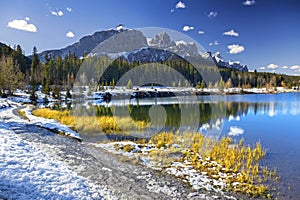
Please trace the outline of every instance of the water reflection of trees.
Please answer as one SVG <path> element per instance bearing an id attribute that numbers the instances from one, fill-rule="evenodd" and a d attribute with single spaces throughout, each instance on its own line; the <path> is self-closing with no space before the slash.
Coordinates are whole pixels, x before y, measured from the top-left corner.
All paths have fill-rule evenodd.
<path id="1" fill-rule="evenodd" d="M 247 115 L 251 110 L 255 115 L 258 113 L 268 113 L 275 108 L 276 104 L 274 103 L 261 103 L 239 102 L 218 102 L 210 103 L 202 102 L 197 104 L 183 104 L 161 105 L 164 109 L 167 116 L 165 127 L 171 127 L 177 129 L 182 124 L 189 124 L 189 121 L 195 121 L 195 117 L 197 117 L 199 121 L 199 126 L 206 123 L 222 118 L 228 119 L 230 116 L 235 117 Z M 124 117 L 128 112 L 131 118 L 136 121 L 142 121 L 151 122 L 155 124 L 155 120 L 161 120 L 161 113 L 158 113 L 151 119 L 149 115 L 149 111 L 152 105 L 128 105 L 126 106 L 114 106 L 110 107 L 100 106 L 96 106 L 92 108 L 97 116 L 114 116 L 115 110 L 125 109 L 127 112 L 118 112 L 118 117 L 122 117 L 119 113 L 124 113 Z M 182 116 L 182 110 L 189 110 L 186 112 Z"/>
<path id="2" fill-rule="evenodd" d="M 262 113 L 270 115 L 275 115 L 277 110 L 283 110 L 285 106 L 278 103 L 272 102 L 264 103 L 266 102 L 228 102 L 220 101 L 211 103 L 206 102 L 202 102 L 195 104 L 176 104 L 160 105 L 164 109 L 166 117 L 165 128 L 168 130 L 176 130 L 183 125 L 195 125 L 195 121 L 197 121 L 196 127 L 200 127 L 206 123 L 211 124 L 221 119 L 235 118 L 247 115 L 250 111 L 255 115 Z M 153 113 L 150 119 L 149 111 L 153 105 L 135 105 L 113 106 L 109 107 L 101 105 L 95 106 L 90 106 L 80 106 L 79 111 L 77 108 L 77 115 L 101 116 L 131 117 L 135 121 L 140 121 L 151 122 L 152 125 L 161 124 L 163 117 L 161 112 Z M 61 110 L 62 109 L 61 105 L 54 105 L 53 109 Z M 64 109 L 71 109 L 71 105 L 67 105 Z M 183 115 L 183 110 L 185 111 Z"/>

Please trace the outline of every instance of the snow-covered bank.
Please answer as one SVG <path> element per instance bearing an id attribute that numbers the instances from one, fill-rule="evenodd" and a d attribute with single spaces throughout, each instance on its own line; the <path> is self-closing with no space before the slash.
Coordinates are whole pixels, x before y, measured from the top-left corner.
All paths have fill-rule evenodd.
<path id="1" fill-rule="evenodd" d="M 96 185 L 85 178 L 78 175 L 69 167 L 64 162 L 56 160 L 29 142 L 22 140 L 14 131 L 10 130 L 10 123 L 17 123 L 21 124 L 27 121 L 19 119 L 11 112 L 12 108 L 4 111 L 0 111 L 0 192 L 0 199 L 103 199 L 114 199 L 108 190 L 103 186 Z"/>
<path id="2" fill-rule="evenodd" d="M 74 131 L 69 127 L 65 125 L 63 125 L 56 121 L 52 119 L 47 119 L 39 117 L 32 115 L 31 110 L 32 112 L 32 107 L 28 106 L 20 110 L 25 113 L 25 114 L 29 121 L 30 122 L 26 121 L 26 123 L 28 123 L 33 124 L 50 130 L 56 132 L 58 132 L 72 138 L 74 138 L 80 141 L 81 141 L 81 138 L 78 133 Z M 20 103 L 8 100 L 0 99 L 0 116 L 9 116 L 8 122 L 9 121 L 20 121 L 24 123 L 24 120 L 21 119 L 13 114 L 13 108 L 20 107 L 21 105 Z"/>
<path id="3" fill-rule="evenodd" d="M 35 92 L 37 98 L 36 103 L 40 104 L 40 106 L 51 106 L 57 103 L 61 104 L 62 106 L 66 106 L 66 103 L 70 103 L 74 100 L 86 100 L 86 102 L 91 102 L 96 105 L 102 105 L 113 102 L 122 101 L 133 101 L 137 99 L 168 97 L 179 96 L 204 96 L 215 95 L 248 94 L 270 94 L 279 93 L 296 92 L 300 91 L 295 89 L 289 89 L 282 87 L 277 87 L 275 92 L 274 88 L 250 88 L 244 89 L 235 87 L 233 88 L 224 88 L 223 90 L 219 90 L 219 88 L 205 88 L 201 89 L 193 87 L 161 87 L 157 86 L 151 87 L 143 87 L 135 86 L 131 89 L 124 87 L 118 86 L 112 87 L 108 86 L 103 90 L 95 92 L 94 90 L 86 86 L 82 88 L 82 90 L 75 92 L 75 98 L 76 99 L 68 98 L 65 91 L 60 91 L 60 98 L 58 99 L 53 98 L 52 95 L 48 95 L 44 94 L 40 91 Z M 8 97 L 8 100 L 19 103 L 32 103 L 29 98 L 29 94 L 21 90 L 17 90 L 14 94 L 15 96 Z M 74 91 L 70 91 L 70 94 L 73 95 Z"/>
<path id="4" fill-rule="evenodd" d="M 57 132 L 59 132 L 69 137 L 71 137 L 77 139 L 81 141 L 81 138 L 78 133 L 74 131 L 69 127 L 61 124 L 55 120 L 51 119 L 47 119 L 39 117 L 32 115 L 32 107 L 31 109 L 28 105 L 27 107 L 21 110 L 25 112 L 27 118 L 31 121 L 30 122 L 38 126 Z"/>
<path id="5" fill-rule="evenodd" d="M 0 99 L 0 111 L 6 109 L 10 108 L 11 106 L 6 100 Z"/>
<path id="6" fill-rule="evenodd" d="M 238 94 L 242 93 L 242 91 L 256 94 L 267 93 L 272 93 L 293 92 L 297 92 L 297 90 L 289 89 L 282 87 L 277 87 L 275 92 L 273 87 L 268 89 L 264 87 L 262 88 L 240 88 L 236 87 L 228 88 L 224 88 L 222 91 L 218 88 L 205 88 L 201 89 L 193 87 L 142 87 L 134 86 L 133 89 L 127 89 L 126 87 L 122 87 L 108 88 L 104 90 L 97 92 L 91 92 L 90 96 L 88 91 L 84 91 L 85 98 L 95 99 L 101 99 L 106 93 L 110 93 L 112 96 L 125 95 L 130 95 L 134 96 L 136 92 L 144 92 L 142 93 L 153 92 L 159 93 L 166 92 L 170 92 L 177 93 L 183 95 L 193 94 L 197 92 L 203 92 L 209 94 L 218 94 L 223 92 L 226 93 L 234 94 Z"/>

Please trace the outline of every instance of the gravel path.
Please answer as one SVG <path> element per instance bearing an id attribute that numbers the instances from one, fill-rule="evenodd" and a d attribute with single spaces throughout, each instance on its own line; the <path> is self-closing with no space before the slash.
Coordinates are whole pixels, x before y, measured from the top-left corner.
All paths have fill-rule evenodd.
<path id="1" fill-rule="evenodd" d="M 119 199 L 228 199 L 230 197 L 207 191 L 194 192 L 191 187 L 174 177 L 132 162 L 120 156 L 114 155 L 100 148 L 95 147 L 89 143 L 82 142 L 59 135 L 53 133 L 48 130 L 38 127 L 29 123 L 21 123 L 10 120 L 7 123 L 11 130 L 24 140 L 29 142 L 41 150 L 55 159 L 64 162 L 74 170 L 78 174 L 86 178 L 97 185 L 105 185 L 112 194 Z M 18 108 L 14 108 L 15 115 Z"/>

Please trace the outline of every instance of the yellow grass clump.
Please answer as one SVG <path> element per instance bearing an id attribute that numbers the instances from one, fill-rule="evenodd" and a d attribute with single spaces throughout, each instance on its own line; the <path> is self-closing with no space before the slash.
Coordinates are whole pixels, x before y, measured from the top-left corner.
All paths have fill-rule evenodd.
<path id="1" fill-rule="evenodd" d="M 28 118 L 25 112 L 26 111 L 18 110 L 18 114 L 24 118 L 28 120 Z"/>
<path id="2" fill-rule="evenodd" d="M 244 145 L 242 140 L 238 143 L 232 141 L 231 137 L 224 137 L 220 140 L 205 137 L 203 134 L 195 133 L 173 134 L 175 133 L 159 133 L 151 138 L 150 143 L 155 144 L 157 148 L 165 147 L 166 148 L 170 147 L 175 144 L 185 148 L 185 150 L 181 159 L 182 162 L 187 161 L 191 163 L 194 169 L 198 170 L 200 172 L 206 172 L 211 178 L 218 179 L 220 178 L 221 174 L 226 174 L 226 180 L 227 190 L 244 193 L 245 194 L 252 197 L 270 197 L 270 189 L 266 183 L 270 180 L 277 180 L 276 171 L 272 171 L 266 167 L 260 166 L 259 161 L 266 155 L 266 151 L 262 147 L 260 143 L 257 143 L 252 147 Z"/>
<path id="3" fill-rule="evenodd" d="M 102 131 L 105 133 L 126 133 L 126 131 L 139 130 L 145 129 L 151 125 L 143 121 L 134 121 L 129 117 L 100 116 L 99 117 L 93 116 L 76 116 L 72 115 L 70 111 L 67 110 L 63 111 L 56 110 L 52 110 L 48 108 L 38 108 L 40 109 L 32 110 L 32 114 L 36 116 L 45 118 L 49 119 L 53 119 L 65 125 L 69 126 L 74 130 L 79 130 L 88 133 L 98 131 L 96 130 Z"/>

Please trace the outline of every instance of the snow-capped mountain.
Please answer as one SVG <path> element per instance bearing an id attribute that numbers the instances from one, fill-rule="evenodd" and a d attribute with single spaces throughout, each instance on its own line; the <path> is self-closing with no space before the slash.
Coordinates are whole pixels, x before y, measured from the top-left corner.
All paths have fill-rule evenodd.
<path id="1" fill-rule="evenodd" d="M 177 54 L 182 57 L 190 56 L 194 56 L 199 55 L 198 49 L 195 44 L 196 43 L 190 42 L 186 42 L 182 40 L 178 41 L 173 41 L 171 40 L 169 35 L 165 32 L 163 32 L 156 35 L 155 35 L 153 39 L 149 39 L 148 37 L 148 46 L 153 48 L 157 48 L 167 50 Z"/>
<path id="2" fill-rule="evenodd" d="M 217 66 L 223 68 L 230 68 L 234 69 L 238 71 L 248 72 L 248 68 L 247 65 L 241 65 L 239 61 L 231 62 L 230 60 L 228 61 L 224 61 L 224 60 L 220 54 L 220 52 L 217 52 L 214 54 L 209 53 L 209 54 L 212 58 Z"/>
<path id="3" fill-rule="evenodd" d="M 89 53 L 92 55 L 105 54 L 114 59 L 121 57 L 129 62 L 163 62 L 170 58 L 171 55 L 176 55 L 176 57 L 188 58 L 193 60 L 201 58 L 203 60 L 213 60 L 218 67 L 232 68 L 239 71 L 248 71 L 247 65 L 242 65 L 238 62 L 225 61 L 218 52 L 212 55 L 210 52 L 200 54 L 199 50 L 194 42 L 178 41 L 172 41 L 167 32 L 162 32 L 156 35 L 152 38 L 146 38 L 142 32 L 138 30 L 126 29 L 121 28 L 111 29 L 93 33 L 94 34 L 81 38 L 78 42 L 64 48 L 56 50 L 51 50 L 45 51 L 39 54 L 40 59 L 43 61 L 45 54 L 54 58 L 60 55 L 64 57 L 69 53 L 75 54 L 76 56 L 81 57 L 85 53 Z"/>
<path id="4" fill-rule="evenodd" d="M 150 47 L 161 48 L 167 48 L 173 46 L 175 46 L 176 45 L 174 41 L 171 41 L 170 37 L 169 36 L 166 32 L 162 32 L 162 33 L 155 35 L 155 37 L 153 39 L 149 38 L 148 43 L 148 44 Z"/>
<path id="5" fill-rule="evenodd" d="M 189 57 L 191 57 L 200 55 L 197 47 L 194 42 L 187 42 L 180 40 L 175 42 L 176 45 L 170 47 L 167 49 L 183 57 L 191 56 Z"/>

